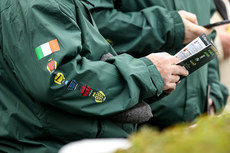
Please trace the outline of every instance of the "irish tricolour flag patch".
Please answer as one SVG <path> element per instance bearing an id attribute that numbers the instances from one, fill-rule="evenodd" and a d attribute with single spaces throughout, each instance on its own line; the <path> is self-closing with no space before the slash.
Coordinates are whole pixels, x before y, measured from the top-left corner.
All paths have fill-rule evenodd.
<path id="1" fill-rule="evenodd" d="M 38 60 L 42 59 L 42 58 L 51 54 L 57 51 L 60 51 L 60 49 L 57 39 L 55 39 L 53 40 L 48 42 L 41 45 L 35 49 L 35 50 L 37 57 Z"/>

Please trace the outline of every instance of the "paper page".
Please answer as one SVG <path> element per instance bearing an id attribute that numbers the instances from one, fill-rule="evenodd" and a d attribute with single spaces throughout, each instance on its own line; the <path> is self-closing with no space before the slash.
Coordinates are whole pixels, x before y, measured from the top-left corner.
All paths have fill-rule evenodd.
<path id="1" fill-rule="evenodd" d="M 176 57 L 182 60 L 192 55 L 193 55 L 198 52 L 205 48 L 206 46 L 202 40 L 201 41 L 200 37 L 198 37 L 186 46 L 175 55 Z"/>

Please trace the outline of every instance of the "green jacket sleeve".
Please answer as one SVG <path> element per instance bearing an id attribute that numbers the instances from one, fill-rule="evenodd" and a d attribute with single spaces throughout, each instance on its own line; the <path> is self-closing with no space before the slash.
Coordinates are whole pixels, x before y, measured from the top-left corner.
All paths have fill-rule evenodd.
<path id="1" fill-rule="evenodd" d="M 102 35 L 112 43 L 115 50 L 119 53 L 126 53 L 138 55 L 145 55 L 157 50 L 176 50 L 181 49 L 182 46 L 179 44 L 183 44 L 184 36 L 184 26 L 180 16 L 177 11 L 168 11 L 168 10 L 158 6 L 154 6 L 143 9 L 139 11 L 133 12 L 123 12 L 118 9 L 116 3 L 111 0 L 106 0 L 102 2 L 99 0 L 92 0 L 91 2 L 95 4 L 95 7 L 91 9 L 92 14 L 99 29 Z"/>
<path id="2" fill-rule="evenodd" d="M 96 28 L 90 23 L 90 19 L 83 5 L 77 0 L 74 5 L 70 1 L 64 4 L 60 1 L 46 0 L 40 1 L 32 1 L 28 4 L 22 0 L 18 5 L 13 5 L 1 12 L 2 20 L 1 32 L 3 36 L 1 43 L 4 58 L 21 86 L 35 102 L 51 105 L 74 114 L 86 116 L 108 116 L 125 110 L 135 105 L 141 99 L 160 94 L 163 88 L 163 81 L 155 66 L 147 58 L 136 59 L 129 55 L 125 54 L 117 56 L 111 47 L 98 32 Z M 100 61 L 101 56 L 109 52 L 116 56 L 104 61 Z"/>
<path id="3" fill-rule="evenodd" d="M 209 83 L 211 86 L 210 98 L 213 100 L 215 109 L 215 113 L 216 111 L 217 113 L 224 109 L 225 106 L 227 101 L 228 95 L 228 89 L 220 82 L 219 69 L 218 60 L 216 59 L 212 61 L 211 61 L 208 66 L 208 79 Z"/>

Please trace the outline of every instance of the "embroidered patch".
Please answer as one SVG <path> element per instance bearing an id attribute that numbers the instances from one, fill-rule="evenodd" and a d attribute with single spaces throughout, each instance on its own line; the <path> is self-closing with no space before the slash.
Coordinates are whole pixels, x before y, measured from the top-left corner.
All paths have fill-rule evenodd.
<path id="1" fill-rule="evenodd" d="M 51 74 L 56 70 L 57 66 L 57 62 L 55 60 L 49 59 L 49 63 L 47 65 L 47 69 L 50 73 Z"/>
<path id="2" fill-rule="evenodd" d="M 50 41 L 39 46 L 35 49 L 35 52 L 37 56 L 38 61 L 39 60 L 46 56 L 47 56 L 55 52 L 60 51 L 60 49 L 57 39 L 53 39 L 55 40 Z"/>
<path id="3" fill-rule="evenodd" d="M 93 91 L 88 85 L 85 85 L 81 87 L 80 92 L 82 96 L 90 96 L 91 95 Z"/>
<path id="4" fill-rule="evenodd" d="M 65 82 L 65 78 L 63 74 L 61 73 L 56 73 L 55 75 L 54 82 L 58 84 L 62 84 L 64 81 L 66 86 L 67 86 L 67 90 L 71 91 L 75 91 L 77 88 L 77 90 L 80 94 L 81 96 L 86 97 L 92 97 L 90 96 L 94 97 L 96 103 L 101 103 L 105 101 L 106 99 L 106 98 L 105 94 L 101 91 L 97 91 L 93 90 L 90 86 L 86 85 L 84 85 L 81 83 L 77 83 L 77 81 L 73 80 L 68 81 L 67 79 Z"/>
<path id="5" fill-rule="evenodd" d="M 105 101 L 106 100 L 106 96 L 105 95 L 102 91 L 97 91 L 99 92 L 94 92 L 92 96 L 96 99 L 95 100 L 97 103 L 101 103 Z"/>
<path id="6" fill-rule="evenodd" d="M 54 82 L 58 84 L 60 84 L 64 83 L 65 79 L 64 75 L 63 74 L 59 72 L 59 73 L 56 74 L 54 78 Z"/>
<path id="7" fill-rule="evenodd" d="M 65 84 L 67 86 L 67 90 L 71 90 L 72 91 L 76 89 L 78 85 L 76 81 L 74 80 L 70 80 L 72 81 L 66 81 Z"/>

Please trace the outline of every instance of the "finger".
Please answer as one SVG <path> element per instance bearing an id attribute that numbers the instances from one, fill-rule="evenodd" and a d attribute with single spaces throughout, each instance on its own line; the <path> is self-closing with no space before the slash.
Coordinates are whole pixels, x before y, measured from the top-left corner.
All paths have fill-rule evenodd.
<path id="1" fill-rule="evenodd" d="M 174 56 L 168 57 L 171 59 L 168 60 L 171 65 L 175 65 L 181 61 L 182 60 Z"/>
<path id="2" fill-rule="evenodd" d="M 209 105 L 212 106 L 213 106 L 213 102 L 211 98 L 209 98 Z"/>
<path id="3" fill-rule="evenodd" d="M 207 35 L 211 34 L 213 30 L 213 28 L 205 28 L 201 26 L 200 26 L 204 34 L 205 33 Z"/>
<path id="4" fill-rule="evenodd" d="M 173 56 L 173 59 L 171 64 L 176 64 L 182 60 L 178 58 Z"/>
<path id="5" fill-rule="evenodd" d="M 176 75 L 172 75 L 171 77 L 171 81 L 169 82 L 174 83 L 178 84 L 177 83 L 179 82 L 180 78 L 180 76 Z"/>
<path id="6" fill-rule="evenodd" d="M 197 35 L 200 35 L 204 33 L 207 35 L 211 34 L 213 30 L 213 28 L 205 28 L 202 26 L 197 25 L 193 24 L 195 25 L 191 26 L 192 29 L 190 30 L 196 32 Z"/>
<path id="7" fill-rule="evenodd" d="M 181 11 L 178 13 L 182 16 L 181 17 L 186 19 L 195 24 L 198 24 L 197 18 L 195 14 L 185 11 Z"/>
<path id="8" fill-rule="evenodd" d="M 197 18 L 195 14 L 189 12 L 185 12 L 187 13 L 186 19 L 187 19 L 191 22 L 195 24 L 198 24 Z"/>
<path id="9" fill-rule="evenodd" d="M 183 66 L 177 65 L 172 65 L 172 74 L 175 75 L 183 76 L 187 76 L 189 73 Z"/>
<path id="10" fill-rule="evenodd" d="M 209 98 L 209 102 L 210 110 L 210 114 L 208 115 L 213 116 L 215 115 L 215 110 L 213 102 L 211 98 Z"/>
<path id="11" fill-rule="evenodd" d="M 169 83 L 165 84 L 165 85 L 163 89 L 164 90 L 171 90 L 169 91 L 173 90 L 172 91 L 176 89 L 176 83 Z"/>
<path id="12" fill-rule="evenodd" d="M 213 106 L 211 107 L 210 108 L 210 116 L 214 116 L 215 115 L 215 111 Z"/>

